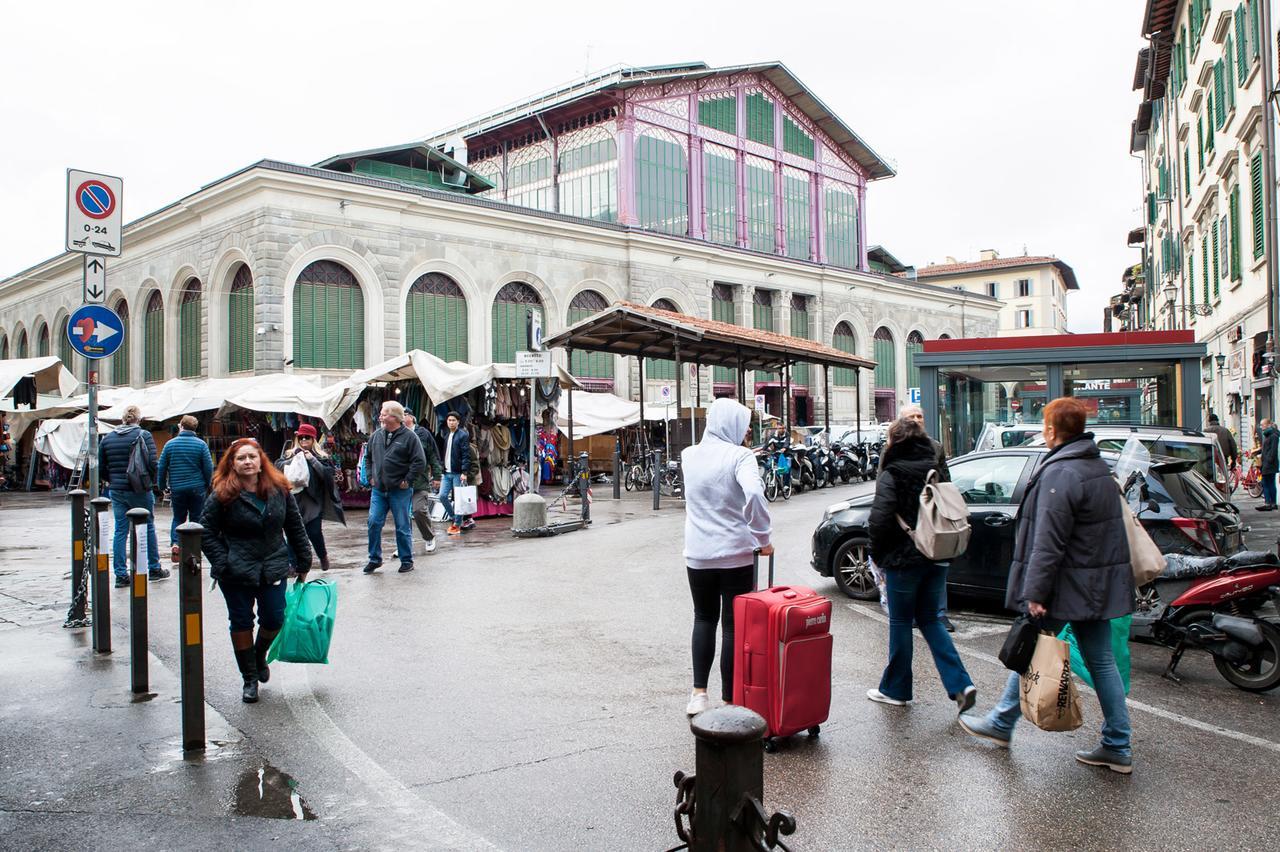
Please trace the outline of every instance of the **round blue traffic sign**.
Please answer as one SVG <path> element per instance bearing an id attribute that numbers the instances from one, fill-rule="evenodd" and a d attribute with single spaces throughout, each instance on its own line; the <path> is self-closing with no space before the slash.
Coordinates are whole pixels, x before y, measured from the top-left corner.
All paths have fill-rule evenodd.
<path id="1" fill-rule="evenodd" d="M 106 184 L 96 179 L 92 179 L 84 182 L 78 187 L 75 198 L 77 206 L 83 214 L 95 219 L 103 219 L 109 216 L 115 208 L 116 202 L 114 194 Z"/>
<path id="2" fill-rule="evenodd" d="M 90 359 L 99 359 L 111 356 L 120 348 L 124 340 L 124 323 L 114 311 L 104 305 L 96 304 L 85 304 L 72 313 L 67 323 L 67 335 L 72 348 L 78 353 Z"/>

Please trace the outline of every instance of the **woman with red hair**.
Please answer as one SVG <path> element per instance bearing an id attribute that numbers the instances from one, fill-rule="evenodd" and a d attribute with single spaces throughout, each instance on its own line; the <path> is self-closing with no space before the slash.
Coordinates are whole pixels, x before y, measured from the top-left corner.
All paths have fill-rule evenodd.
<path id="1" fill-rule="evenodd" d="M 312 552 L 299 509 L 284 475 L 270 464 L 265 464 L 262 450 L 255 439 L 245 438 L 232 443 L 220 460 L 212 478 L 212 499 L 207 500 L 201 521 L 205 529 L 203 548 L 211 567 L 211 576 L 219 584 L 227 604 L 232 645 L 243 680 L 242 700 L 248 704 L 258 701 L 258 682 L 268 682 L 267 650 L 283 623 L 285 582 L 289 573 L 290 547 L 297 556 L 297 579 L 302 583 L 311 564 Z M 258 630 L 256 641 L 253 632 L 255 603 L 257 608 Z"/>

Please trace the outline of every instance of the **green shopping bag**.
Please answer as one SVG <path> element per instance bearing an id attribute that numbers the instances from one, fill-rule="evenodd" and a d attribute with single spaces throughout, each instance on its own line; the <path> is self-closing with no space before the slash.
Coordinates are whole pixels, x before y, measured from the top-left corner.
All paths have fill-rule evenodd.
<path id="1" fill-rule="evenodd" d="M 1110 621 L 1113 653 L 1127 696 L 1130 690 L 1131 661 L 1129 643 L 1132 616 L 1128 615 Z M 1091 688 L 1095 686 L 1070 625 L 1070 623 L 1058 634 L 1058 638 L 1068 642 L 1070 646 L 1071 669 Z"/>
<path id="2" fill-rule="evenodd" d="M 268 651 L 267 662 L 326 663 L 334 626 L 337 604 L 337 586 L 332 580 L 318 579 L 304 583 L 295 583 L 286 588 L 286 605 L 283 625 Z"/>

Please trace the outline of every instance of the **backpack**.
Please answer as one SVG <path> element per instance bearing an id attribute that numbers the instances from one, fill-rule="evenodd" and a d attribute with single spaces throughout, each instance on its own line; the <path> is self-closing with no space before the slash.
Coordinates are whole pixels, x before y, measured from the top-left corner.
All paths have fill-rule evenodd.
<path id="1" fill-rule="evenodd" d="M 151 492 L 154 485 L 150 469 L 150 461 L 143 435 L 141 431 L 132 446 L 126 471 L 130 490 L 139 493 Z"/>
<path id="2" fill-rule="evenodd" d="M 930 471 L 920 496 L 918 520 L 915 529 L 910 528 L 900 516 L 895 516 L 920 553 L 931 561 L 943 561 L 957 557 L 965 552 L 972 531 L 968 522 L 968 509 L 958 488 L 950 482 L 939 482 L 937 469 Z"/>

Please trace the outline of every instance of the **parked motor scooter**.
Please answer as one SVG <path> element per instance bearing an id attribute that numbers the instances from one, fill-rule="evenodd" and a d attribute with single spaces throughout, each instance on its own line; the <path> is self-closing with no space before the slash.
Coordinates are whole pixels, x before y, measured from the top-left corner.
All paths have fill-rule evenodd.
<path id="1" fill-rule="evenodd" d="M 842 482 L 847 483 L 853 479 L 861 476 L 861 463 L 850 445 L 839 442 L 834 442 L 831 447 L 835 462 L 835 470 Z"/>
<path id="2" fill-rule="evenodd" d="M 815 477 L 815 484 L 818 489 L 830 485 L 834 485 L 837 475 L 835 467 L 835 458 L 830 448 L 824 444 L 815 444 L 810 450 L 810 456 L 813 462 Z"/>
<path id="3" fill-rule="evenodd" d="M 816 488 L 817 484 L 814 462 L 811 456 L 810 448 L 802 444 L 792 444 L 790 450 L 792 461 L 792 478 L 794 489 L 797 493 Z"/>

